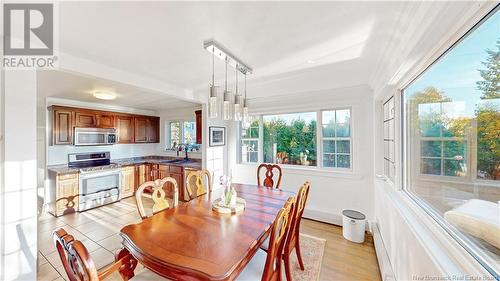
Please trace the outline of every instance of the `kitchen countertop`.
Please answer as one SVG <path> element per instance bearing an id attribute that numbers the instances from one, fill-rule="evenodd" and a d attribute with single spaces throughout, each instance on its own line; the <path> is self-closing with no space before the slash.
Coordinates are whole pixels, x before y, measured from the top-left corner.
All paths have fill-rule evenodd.
<path id="1" fill-rule="evenodd" d="M 98 168 L 95 167 L 91 170 L 101 170 L 117 168 L 134 165 L 147 164 L 162 164 L 172 166 L 177 166 L 189 169 L 201 169 L 201 159 L 189 159 L 192 161 L 185 163 L 162 163 L 163 161 L 176 159 L 175 157 L 163 156 L 146 156 L 144 157 L 123 158 L 117 159 L 112 159 L 110 165 L 99 166 Z M 59 174 L 64 174 L 79 173 L 81 168 L 74 168 L 70 167 L 66 164 L 62 164 L 60 165 L 51 165 L 47 166 L 47 170 L 54 173 Z M 82 169 L 85 170 L 85 168 Z"/>

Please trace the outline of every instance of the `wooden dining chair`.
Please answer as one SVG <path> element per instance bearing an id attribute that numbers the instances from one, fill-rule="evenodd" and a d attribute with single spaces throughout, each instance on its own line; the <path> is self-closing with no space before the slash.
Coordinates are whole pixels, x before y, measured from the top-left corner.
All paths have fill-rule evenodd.
<path id="1" fill-rule="evenodd" d="M 126 281 L 132 278 L 139 280 L 160 280 L 160 277 L 151 271 L 146 269 L 142 270 L 135 275 L 134 270 L 138 261 L 129 253 L 118 252 L 115 256 L 115 262 L 103 270 L 98 271 L 87 249 L 81 241 L 75 240 L 73 236 L 67 233 L 64 229 L 61 228 L 53 232 L 53 239 L 58 253 L 69 281 L 99 281 L 111 276 L 113 273 L 118 272 L 121 278 Z"/>
<path id="2" fill-rule="evenodd" d="M 304 267 L 300 249 L 299 236 L 301 219 L 303 214 L 308 196 L 310 186 L 310 182 L 305 182 L 298 191 L 296 203 L 294 205 L 294 209 L 292 213 L 290 225 L 290 229 L 287 235 L 283 250 L 283 259 L 285 267 L 285 272 L 287 281 L 292 281 L 291 272 L 290 257 L 294 248 L 296 253 L 300 268 L 303 272 Z M 264 242 L 260 249 L 269 252 L 269 246 L 267 242 Z"/>
<path id="3" fill-rule="evenodd" d="M 146 212 L 142 201 L 143 197 L 151 199 L 153 202 L 152 210 L 152 214 L 154 214 L 165 209 L 176 207 L 178 204 L 178 200 L 179 194 L 177 181 L 171 177 L 166 177 L 164 178 L 146 182 L 140 185 L 135 195 L 137 206 L 138 212 L 142 219 L 149 217 Z M 169 186 L 174 189 L 170 192 L 172 192 L 172 201 L 170 204 L 164 188 L 166 188 Z M 146 193 L 144 192 L 146 189 L 151 190 L 151 193 Z M 168 185 L 165 185 L 167 182 L 172 184 Z"/>
<path id="4" fill-rule="evenodd" d="M 191 200 L 195 198 L 208 192 L 212 191 L 212 181 L 210 172 L 205 169 L 200 170 L 191 171 L 187 174 L 186 179 L 186 187 L 188 194 Z"/>
<path id="5" fill-rule="evenodd" d="M 272 226 L 269 237 L 269 247 L 263 268 L 262 263 L 263 258 L 262 253 L 266 253 L 263 251 L 258 251 L 240 275 L 239 275 L 238 280 L 246 281 L 253 280 L 259 280 L 259 276 L 262 281 L 278 281 L 282 280 L 282 265 L 281 267 L 282 254 L 286 238 L 291 226 L 292 211 L 293 211 L 295 203 L 295 197 L 290 197 L 287 201 L 282 209 L 280 209 Z M 263 273 L 260 276 L 259 273 Z"/>
<path id="6" fill-rule="evenodd" d="M 264 164 L 266 163 L 259 165 L 257 171 L 257 180 L 258 186 L 264 186 L 270 188 L 280 188 L 282 173 L 281 167 L 275 164 Z M 262 183 L 261 180 L 261 169 L 265 169 L 265 177 Z M 278 174 L 278 178 L 276 183 L 275 185 L 274 176 L 274 170 L 277 170 Z"/>

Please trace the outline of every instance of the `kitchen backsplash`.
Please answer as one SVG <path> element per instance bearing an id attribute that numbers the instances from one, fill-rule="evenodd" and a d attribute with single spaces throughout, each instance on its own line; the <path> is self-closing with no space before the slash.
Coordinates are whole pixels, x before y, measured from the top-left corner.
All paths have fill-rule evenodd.
<path id="1" fill-rule="evenodd" d="M 160 144 L 154 143 L 152 144 L 119 144 L 107 146 L 90 146 L 86 147 L 68 146 L 60 146 L 62 145 L 48 147 L 47 161 L 48 165 L 67 164 L 68 160 L 68 153 L 97 152 L 110 151 L 111 155 L 111 159 L 124 158 L 136 157 L 152 155 L 161 155 L 162 150 Z"/>

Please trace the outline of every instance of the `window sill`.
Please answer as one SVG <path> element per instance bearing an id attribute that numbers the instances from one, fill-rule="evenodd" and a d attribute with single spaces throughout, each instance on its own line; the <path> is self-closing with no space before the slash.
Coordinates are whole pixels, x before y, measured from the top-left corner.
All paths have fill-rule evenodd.
<path id="1" fill-rule="evenodd" d="M 357 174 L 351 169 L 342 170 L 338 169 L 321 168 L 306 166 L 302 167 L 298 166 L 286 165 L 280 165 L 281 169 L 287 173 L 292 174 L 307 175 L 323 177 L 339 178 L 354 179 L 360 179 L 364 178 L 361 175 Z M 235 166 L 246 167 L 252 167 L 256 170 L 261 163 L 239 163 Z"/>

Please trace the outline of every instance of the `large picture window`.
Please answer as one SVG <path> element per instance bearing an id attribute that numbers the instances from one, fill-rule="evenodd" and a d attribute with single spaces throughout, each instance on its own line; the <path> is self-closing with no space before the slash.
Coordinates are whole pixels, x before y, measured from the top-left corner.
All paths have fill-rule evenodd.
<path id="1" fill-rule="evenodd" d="M 254 163 L 261 162 L 289 165 L 350 170 L 352 166 L 352 143 L 351 108 L 332 110 L 321 110 L 310 112 L 304 112 L 280 114 L 254 116 L 250 128 L 241 130 L 241 163 Z M 320 128 L 316 125 L 322 119 Z"/>
<path id="2" fill-rule="evenodd" d="M 500 78 L 500 16 L 497 9 L 465 36 L 403 91 L 404 105 L 405 147 L 405 188 L 453 236 L 492 273 L 500 274 L 500 242 L 499 235 L 500 223 L 498 215 L 500 196 L 500 90 L 498 85 Z"/>

